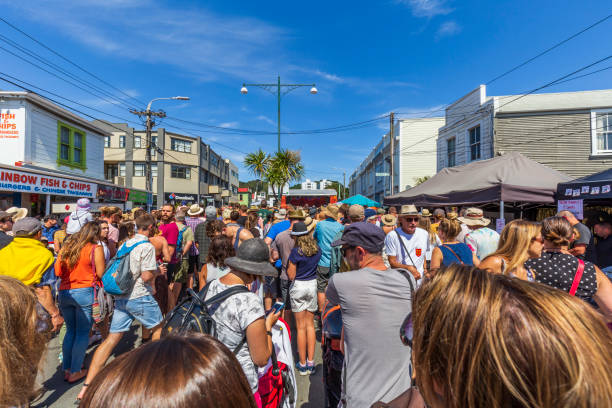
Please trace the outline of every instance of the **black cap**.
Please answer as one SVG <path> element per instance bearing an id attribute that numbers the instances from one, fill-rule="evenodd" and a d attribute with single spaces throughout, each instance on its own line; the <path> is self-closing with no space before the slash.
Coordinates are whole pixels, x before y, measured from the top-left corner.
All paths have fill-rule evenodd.
<path id="1" fill-rule="evenodd" d="M 290 234 L 294 236 L 300 236 L 308 234 L 309 232 L 305 223 L 303 222 L 298 222 L 293 225 L 293 226 Z"/>
<path id="2" fill-rule="evenodd" d="M 359 246 L 371 253 L 377 253 L 381 251 L 384 245 L 385 235 L 384 231 L 379 227 L 373 224 L 364 222 L 357 222 L 346 227 L 341 238 L 330 245 L 334 247 L 341 245 L 346 245 L 355 247 Z"/>

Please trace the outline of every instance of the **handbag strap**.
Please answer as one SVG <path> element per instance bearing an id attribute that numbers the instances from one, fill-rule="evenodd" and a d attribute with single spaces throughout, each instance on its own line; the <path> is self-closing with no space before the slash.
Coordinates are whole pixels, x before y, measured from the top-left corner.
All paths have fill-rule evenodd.
<path id="1" fill-rule="evenodd" d="M 458 255 L 448 246 L 445 244 L 440 245 L 444 247 L 447 249 L 458 259 L 461 264 L 461 265 L 465 265 L 464 263 Z"/>
<path id="2" fill-rule="evenodd" d="M 96 282 L 97 280 L 96 270 L 95 261 L 95 251 L 98 245 L 94 244 L 90 255 L 91 267 L 93 273 L 93 277 L 92 286 L 95 291 L 97 288 Z"/>
<path id="3" fill-rule="evenodd" d="M 416 268 L 416 265 L 412 259 L 410 253 L 403 242 L 401 235 L 397 229 L 396 228 L 395 233 L 396 233 L 401 246 L 402 251 L 402 255 L 405 251 L 407 253 L 410 260 L 413 266 Z"/>
<path id="4" fill-rule="evenodd" d="M 578 267 L 571 287 L 569 293 L 571 296 L 575 296 L 575 294 L 577 290 L 582 277 L 585 266 L 584 260 L 578 259 Z"/>

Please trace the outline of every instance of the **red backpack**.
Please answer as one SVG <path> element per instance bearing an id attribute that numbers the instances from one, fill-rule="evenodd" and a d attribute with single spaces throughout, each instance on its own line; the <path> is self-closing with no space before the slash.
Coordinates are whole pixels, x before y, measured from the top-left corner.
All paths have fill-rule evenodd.
<path id="1" fill-rule="evenodd" d="M 258 393 L 261 399 L 263 408 L 282 408 L 286 400 L 290 406 L 295 406 L 295 389 L 289 373 L 290 367 L 283 363 L 277 361 L 275 346 L 273 347 L 271 356 L 272 364 L 263 376 L 259 378 Z M 284 325 L 291 339 L 291 333 L 288 325 L 283 319 L 277 320 Z"/>

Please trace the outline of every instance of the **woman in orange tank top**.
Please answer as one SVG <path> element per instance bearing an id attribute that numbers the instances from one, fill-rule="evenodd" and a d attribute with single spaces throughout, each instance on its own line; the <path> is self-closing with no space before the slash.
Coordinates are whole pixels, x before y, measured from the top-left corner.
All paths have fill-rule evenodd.
<path id="1" fill-rule="evenodd" d="M 100 239 L 100 226 L 95 222 L 88 222 L 75 234 L 65 241 L 55 264 L 55 273 L 61 280 L 59 295 L 59 306 L 66 325 L 66 334 L 62 345 L 64 374 L 67 381 L 71 383 L 78 381 L 87 375 L 87 371 L 82 367 L 88 343 L 89 332 L 92 326 L 92 308 L 94 297 L 93 283 L 102 277 L 105 269 L 104 250 L 97 243 Z"/>

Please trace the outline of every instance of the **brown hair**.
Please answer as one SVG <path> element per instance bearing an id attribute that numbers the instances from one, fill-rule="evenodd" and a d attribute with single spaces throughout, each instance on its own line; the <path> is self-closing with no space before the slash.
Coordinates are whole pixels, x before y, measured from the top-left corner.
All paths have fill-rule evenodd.
<path id="1" fill-rule="evenodd" d="M 447 240 L 453 240 L 458 236 L 461 231 L 461 226 L 458 220 L 454 219 L 444 218 L 440 222 L 438 228 L 439 231 L 442 232 Z"/>
<path id="2" fill-rule="evenodd" d="M 223 232 L 225 225 L 222 221 L 218 220 L 212 220 L 207 222 L 206 227 L 206 236 L 210 239 Z"/>
<path id="3" fill-rule="evenodd" d="M 158 408 L 189 408 L 193 407 L 212 408 L 252 408 L 256 407 L 251 388 L 237 359 L 222 343 L 210 336 L 196 333 L 191 333 L 184 336 L 169 336 L 147 344 L 120 356 L 114 360 L 99 373 L 88 388 L 80 406 L 91 408 L 113 407 L 136 408 L 153 405 Z"/>
<path id="4" fill-rule="evenodd" d="M 145 214 L 142 215 L 135 219 L 135 224 L 138 230 L 144 230 L 148 229 L 151 225 L 156 225 L 156 219 L 151 215 L 145 213 Z"/>
<path id="5" fill-rule="evenodd" d="M 292 236 L 295 240 L 295 247 L 299 249 L 303 256 L 310 257 L 316 255 L 319 249 L 318 245 L 315 239 L 309 234 L 298 236 Z"/>
<path id="6" fill-rule="evenodd" d="M 251 229 L 257 226 L 258 222 L 258 217 L 257 213 L 253 212 L 249 213 L 248 213 L 246 222 L 245 224 L 245 228 L 250 230 Z"/>
<path id="7" fill-rule="evenodd" d="M 233 246 L 230 238 L 225 235 L 219 235 L 212 237 L 210 243 L 206 260 L 207 263 L 210 263 L 218 267 L 225 267 L 225 260 L 229 257 L 235 256 L 235 250 Z"/>
<path id="8" fill-rule="evenodd" d="M 414 326 L 413 353 L 417 384 L 426 402 L 441 401 L 444 407 L 522 407 L 565 408 L 607 406 L 612 399 L 612 352 L 612 337 L 602 318 L 590 305 L 555 288 L 469 267 L 454 265 L 442 269 L 416 292 L 412 317 Z"/>
<path id="9" fill-rule="evenodd" d="M 70 236 L 70 238 L 65 240 L 58 257 L 60 262 L 71 270 L 76 266 L 80 258 L 82 249 L 89 244 L 96 244 L 100 239 L 100 235 L 101 229 L 99 223 L 95 221 L 90 221 L 85 224 L 78 232 Z"/>
<path id="10" fill-rule="evenodd" d="M 566 246 L 568 245 L 573 233 L 571 224 L 563 217 L 554 216 L 546 218 L 542 222 L 542 235 L 544 239 L 552 243 L 557 247 Z"/>
<path id="11" fill-rule="evenodd" d="M 119 232 L 118 237 L 118 247 L 123 243 L 131 238 L 135 235 L 135 221 L 125 221 L 120 223 L 118 227 Z"/>
<path id="12" fill-rule="evenodd" d="M 101 216 L 107 218 L 119 213 L 123 212 L 122 211 L 119 207 L 115 206 L 104 206 L 99 208 L 99 210 L 101 214 Z"/>
<path id="13" fill-rule="evenodd" d="M 42 333 L 37 330 L 38 317 L 36 308 L 37 300 L 33 290 L 12 277 L 0 275 L 0 398 L 0 406 L 26 406 L 34 392 L 37 371 L 46 347 L 48 337 L 46 333 Z"/>

